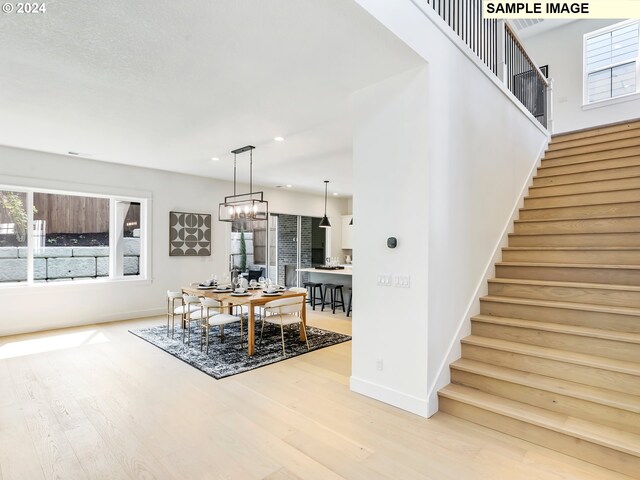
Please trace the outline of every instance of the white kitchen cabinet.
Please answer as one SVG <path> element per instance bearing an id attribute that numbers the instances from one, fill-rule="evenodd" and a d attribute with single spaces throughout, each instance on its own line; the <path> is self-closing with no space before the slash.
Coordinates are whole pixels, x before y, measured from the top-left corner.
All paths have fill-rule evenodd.
<path id="1" fill-rule="evenodd" d="M 352 249 L 352 233 L 353 227 L 350 223 L 352 219 L 352 215 L 343 215 L 342 218 L 342 244 L 341 242 L 342 249 Z"/>

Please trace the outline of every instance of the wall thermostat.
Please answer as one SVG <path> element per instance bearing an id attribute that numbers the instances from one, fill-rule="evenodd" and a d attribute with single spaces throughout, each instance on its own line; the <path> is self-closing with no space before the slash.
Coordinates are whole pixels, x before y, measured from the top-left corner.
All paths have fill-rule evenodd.
<path id="1" fill-rule="evenodd" d="M 387 240 L 387 244 L 388 248 L 396 248 L 397 244 L 397 240 L 396 237 L 389 237 Z"/>

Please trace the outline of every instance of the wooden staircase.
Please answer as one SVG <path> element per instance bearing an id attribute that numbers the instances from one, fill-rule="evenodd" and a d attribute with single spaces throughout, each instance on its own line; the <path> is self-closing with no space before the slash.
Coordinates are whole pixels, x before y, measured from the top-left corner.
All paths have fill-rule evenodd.
<path id="1" fill-rule="evenodd" d="M 555 136 L 538 170 L 501 260 L 496 266 L 496 278 L 489 281 L 488 296 L 481 298 L 481 313 L 472 318 L 472 334 L 462 340 L 462 358 L 451 365 L 451 384 L 439 391 L 440 410 L 636 478 L 640 478 L 640 120 Z"/>

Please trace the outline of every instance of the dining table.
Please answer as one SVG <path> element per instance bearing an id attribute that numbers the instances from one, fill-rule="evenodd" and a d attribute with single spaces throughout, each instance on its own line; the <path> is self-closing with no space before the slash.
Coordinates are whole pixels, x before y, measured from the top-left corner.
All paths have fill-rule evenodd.
<path id="1" fill-rule="evenodd" d="M 248 341 L 247 352 L 249 356 L 255 355 L 255 311 L 256 307 L 262 306 L 273 300 L 285 298 L 303 297 L 306 299 L 306 292 L 296 292 L 288 290 L 283 290 L 277 291 L 278 295 L 271 295 L 267 294 L 260 288 L 247 290 L 248 295 L 237 295 L 231 290 L 224 292 L 218 292 L 213 288 L 204 288 L 196 286 L 186 286 L 182 288 L 182 293 L 189 295 L 210 298 L 220 301 L 223 306 L 228 307 L 230 315 L 233 311 L 234 307 L 241 306 L 248 306 Z M 301 313 L 302 327 L 300 330 L 300 340 L 304 341 L 306 333 L 306 301 L 303 300 Z"/>

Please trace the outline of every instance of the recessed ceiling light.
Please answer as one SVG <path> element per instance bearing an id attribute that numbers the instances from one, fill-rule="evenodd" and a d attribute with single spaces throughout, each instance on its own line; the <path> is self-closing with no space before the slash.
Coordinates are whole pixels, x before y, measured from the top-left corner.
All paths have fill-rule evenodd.
<path id="1" fill-rule="evenodd" d="M 287 188 L 291 188 L 294 186 L 290 184 L 287 184 L 286 186 Z"/>
<path id="2" fill-rule="evenodd" d="M 274 140 L 278 142 L 280 142 L 284 141 L 284 138 L 280 136 L 276 136 L 278 137 L 274 137 Z"/>
<path id="3" fill-rule="evenodd" d="M 333 195 L 335 196 L 340 195 L 336 192 L 334 192 Z"/>
<path id="4" fill-rule="evenodd" d="M 212 157 L 211 160 L 214 161 L 219 161 L 219 158 L 217 157 Z"/>

